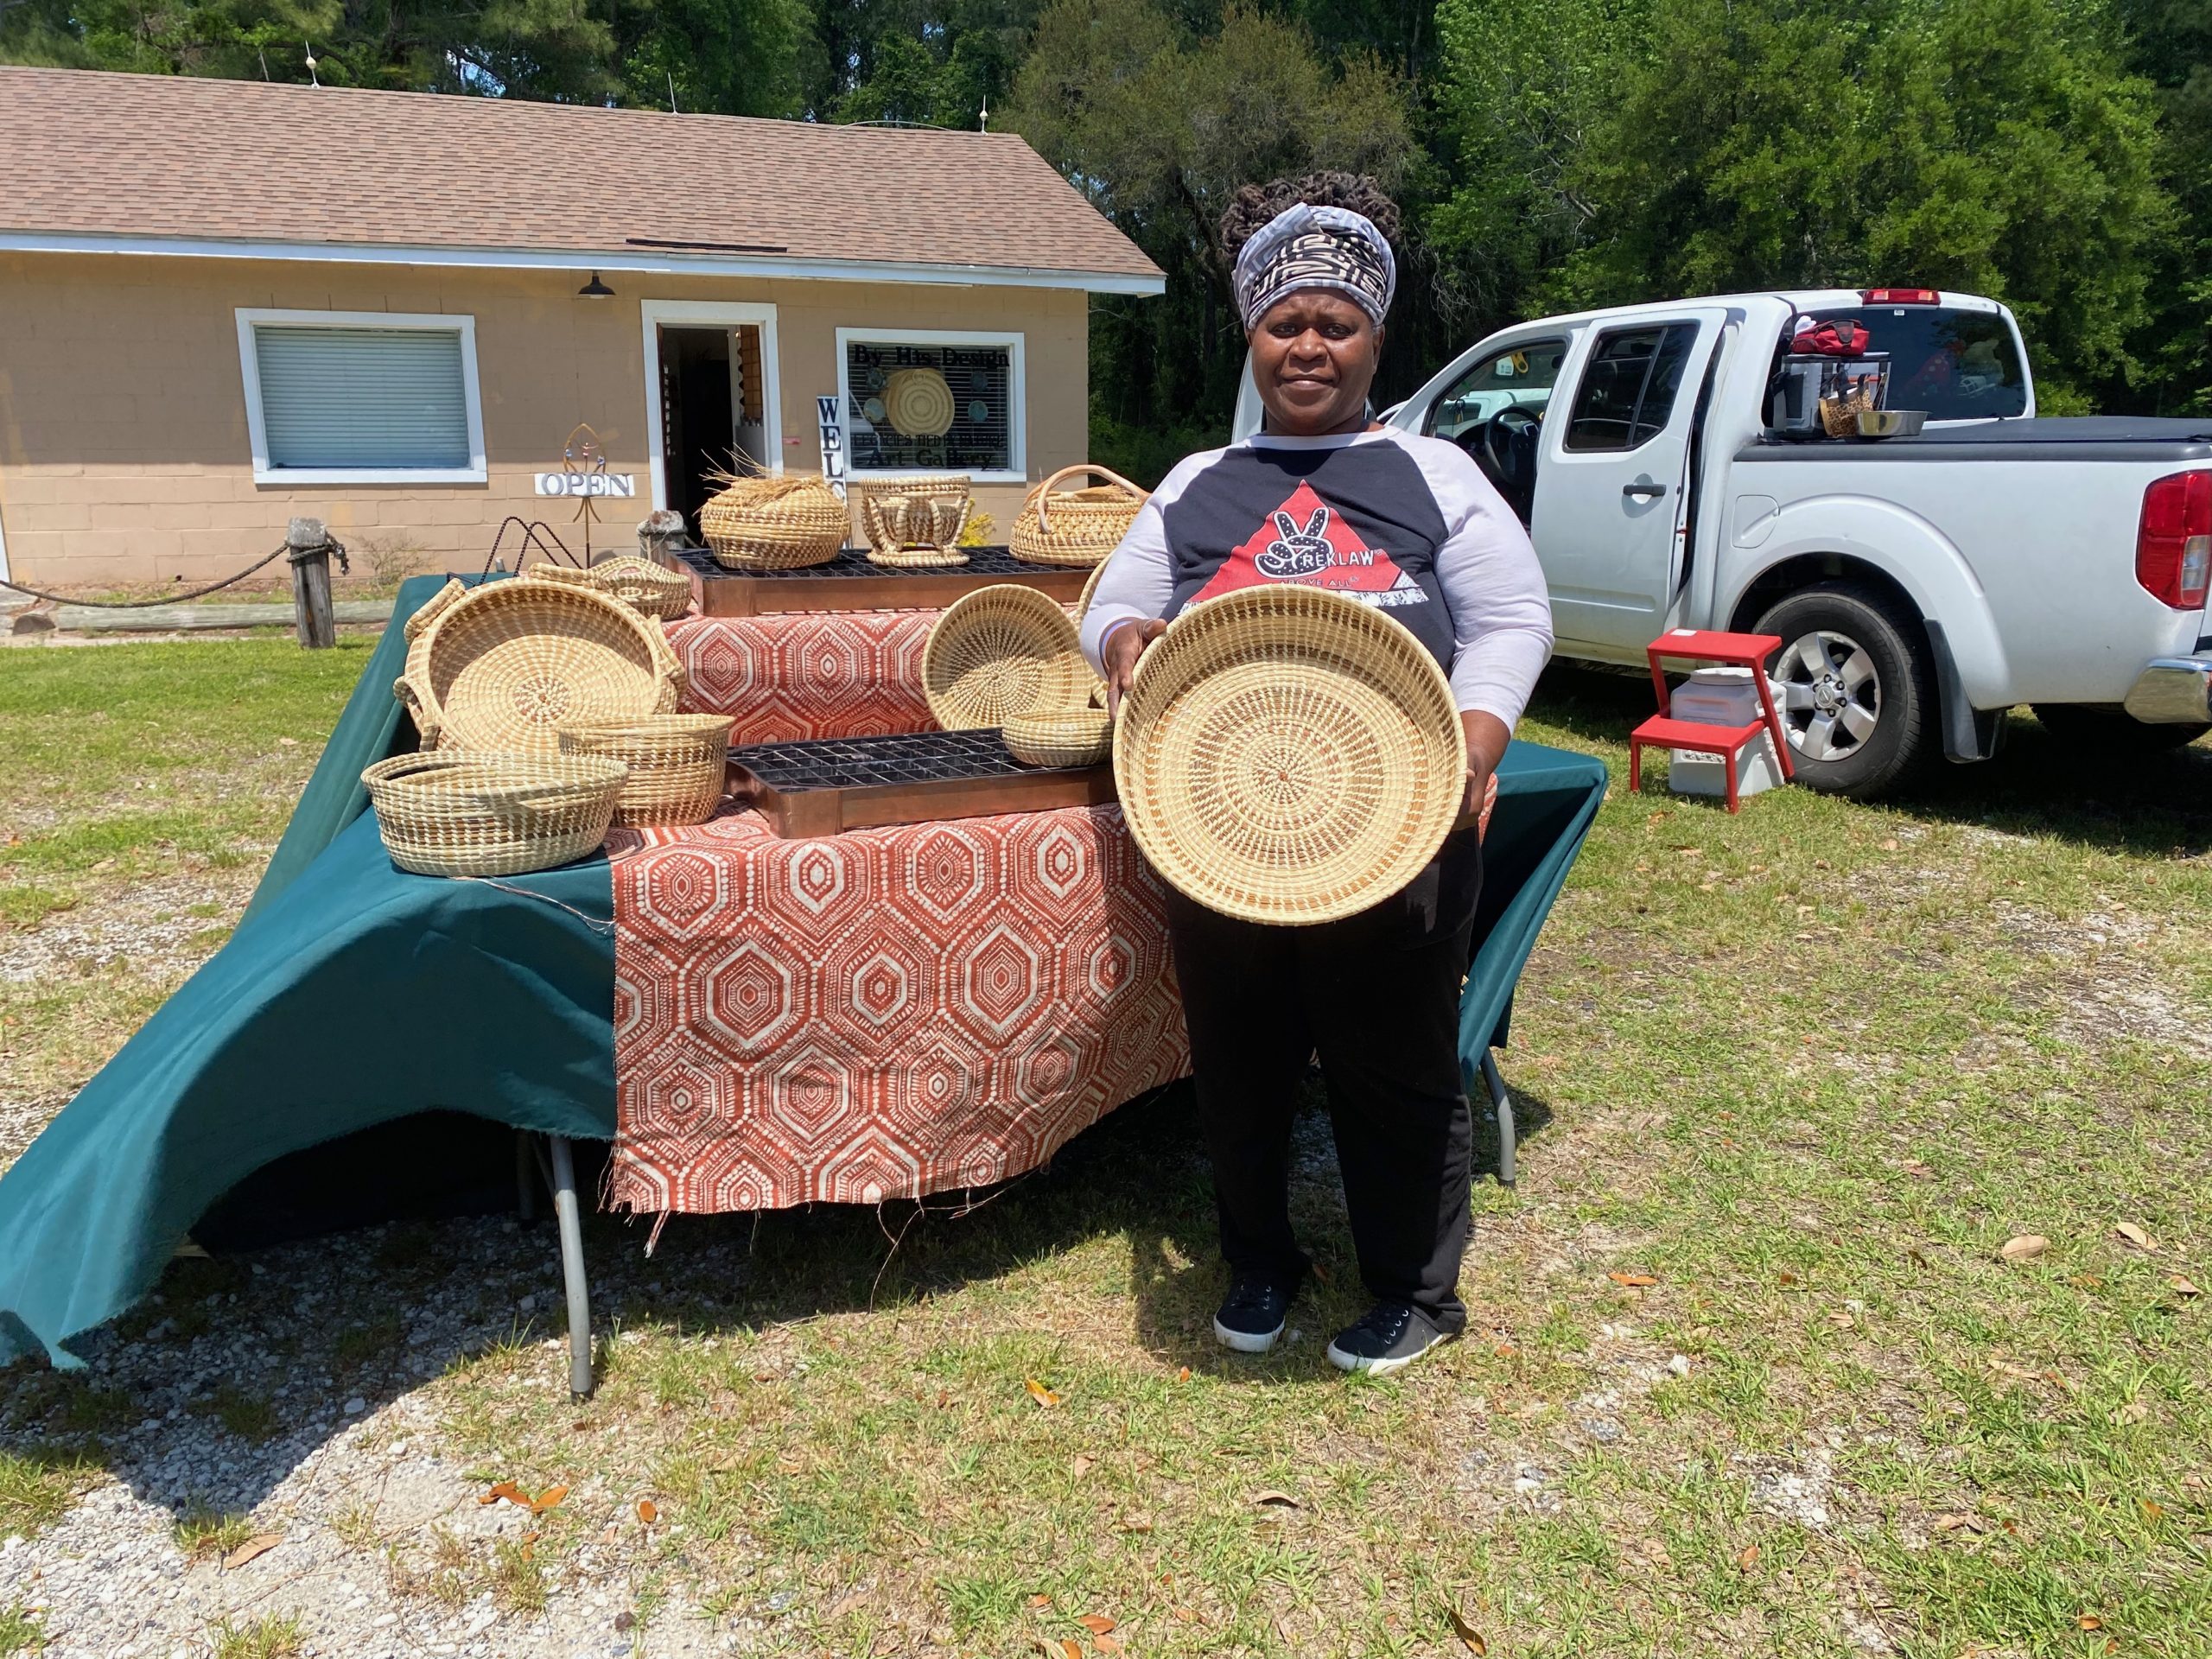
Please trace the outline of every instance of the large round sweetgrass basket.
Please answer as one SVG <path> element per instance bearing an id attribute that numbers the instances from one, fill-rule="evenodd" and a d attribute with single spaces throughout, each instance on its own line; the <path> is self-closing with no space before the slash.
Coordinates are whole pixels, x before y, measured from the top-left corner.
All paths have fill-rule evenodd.
<path id="1" fill-rule="evenodd" d="M 580 569 L 546 563 L 531 569 L 526 579 L 557 582 L 606 593 L 657 620 L 672 620 L 685 615 L 690 605 L 690 584 L 683 575 L 635 555 L 623 555 Z"/>
<path id="2" fill-rule="evenodd" d="M 1119 797 L 1133 836 L 1155 870 L 1183 894 L 1223 914 L 1266 924 L 1314 924 L 1351 915 L 1400 891 L 1437 852 L 1461 807 L 1465 766 L 1464 740 L 1449 685 L 1432 656 L 1402 625 L 1355 600 L 1313 588 L 1285 584 L 1242 590 L 1187 609 L 1143 656 L 1120 710 L 1113 753 Z"/>
<path id="3" fill-rule="evenodd" d="M 616 804 L 613 822 L 623 826 L 684 825 L 701 823 L 711 817 L 722 797 L 733 717 L 725 714 L 658 715 L 626 721 L 563 725 L 558 735 L 563 754 L 590 754 L 620 761 L 628 767 L 628 776 Z"/>
<path id="4" fill-rule="evenodd" d="M 628 772 L 621 763 L 604 758 L 450 753 L 404 754 L 376 763 L 361 773 L 391 861 L 404 870 L 431 876 L 500 876 L 553 868 L 589 855 L 603 843 Z"/>
<path id="5" fill-rule="evenodd" d="M 423 748 L 555 754 L 560 725 L 674 712 L 684 676 L 659 622 L 597 589 L 559 582 L 518 579 L 487 582 L 474 589 L 454 580 L 405 624 L 410 652 L 395 693 L 410 708 Z"/>
<path id="6" fill-rule="evenodd" d="M 1061 606 L 1035 589 L 1014 584 L 999 584 L 976 589 L 949 606 L 933 626 L 924 650 L 922 669 L 925 696 L 934 717 L 947 731 L 1002 727 L 1008 715 L 1033 710 L 1083 709 L 1088 699 L 1093 676 L 1080 652 L 1075 626 Z"/>
<path id="7" fill-rule="evenodd" d="M 848 539 L 849 523 L 846 506 L 823 480 L 809 474 L 732 479 L 726 488 L 706 502 L 699 512 L 702 534 L 713 557 L 724 568 L 741 571 L 805 568 L 834 560 Z"/>

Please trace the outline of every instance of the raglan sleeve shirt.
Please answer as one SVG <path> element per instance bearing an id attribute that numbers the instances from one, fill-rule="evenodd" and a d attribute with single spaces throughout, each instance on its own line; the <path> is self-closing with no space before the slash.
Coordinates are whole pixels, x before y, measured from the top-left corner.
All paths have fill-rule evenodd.
<path id="1" fill-rule="evenodd" d="M 1359 439 L 1397 442 L 1409 453 L 1434 499 L 1446 533 L 1433 556 L 1436 579 L 1452 620 L 1453 643 L 1448 674 L 1459 709 L 1491 714 L 1510 729 L 1518 722 L 1552 648 L 1553 629 L 1547 587 L 1528 532 L 1475 463 L 1454 445 L 1388 429 Z M 1163 480 L 1108 562 L 1084 621 L 1081 641 L 1087 658 L 1103 672 L 1101 652 L 1106 636 L 1119 623 L 1162 617 L 1173 599 L 1175 563 L 1168 539 L 1166 512 L 1226 452 L 1216 449 L 1187 458 Z"/>

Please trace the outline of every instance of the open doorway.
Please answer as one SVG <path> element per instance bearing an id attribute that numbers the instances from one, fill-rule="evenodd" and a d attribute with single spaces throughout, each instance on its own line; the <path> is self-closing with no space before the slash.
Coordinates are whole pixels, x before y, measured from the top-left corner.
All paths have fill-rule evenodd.
<path id="1" fill-rule="evenodd" d="M 687 302 L 646 302 L 645 310 L 656 503 L 681 513 L 694 538 L 699 535 L 699 510 L 721 487 L 721 473 L 781 470 L 773 308 Z"/>

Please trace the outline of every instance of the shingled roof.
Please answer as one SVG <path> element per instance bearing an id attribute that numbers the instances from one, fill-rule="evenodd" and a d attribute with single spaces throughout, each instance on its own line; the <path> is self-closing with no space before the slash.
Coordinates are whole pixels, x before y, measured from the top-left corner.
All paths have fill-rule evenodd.
<path id="1" fill-rule="evenodd" d="M 147 251 L 243 251 L 328 258 L 422 257 L 431 263 L 595 263 L 606 270 L 801 266 L 803 274 L 859 276 L 890 265 L 925 280 L 997 280 L 1152 293 L 1161 285 L 1159 269 L 1018 136 L 925 129 L 868 127 L 205 79 L 0 67 L 0 248 L 145 245 Z"/>

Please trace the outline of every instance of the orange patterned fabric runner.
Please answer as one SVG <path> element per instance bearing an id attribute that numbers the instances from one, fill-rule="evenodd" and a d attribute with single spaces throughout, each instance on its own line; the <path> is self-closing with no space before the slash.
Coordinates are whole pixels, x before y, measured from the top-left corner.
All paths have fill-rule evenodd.
<path id="1" fill-rule="evenodd" d="M 721 1212 L 830 1201 L 867 1203 L 983 1185 L 1039 1166 L 1072 1135 L 1120 1103 L 1186 1072 L 1189 1057 L 1157 882 L 1136 851 L 1115 806 L 956 820 L 790 842 L 772 836 L 757 813 L 734 813 L 694 829 L 618 832 L 614 850 L 618 1128 L 608 1198 L 639 1211 Z"/>
<path id="2" fill-rule="evenodd" d="M 737 718 L 732 742 L 738 745 L 931 730 L 937 728 L 921 690 L 921 657 L 936 611 L 795 613 L 742 619 L 689 617 L 668 626 L 668 637 L 688 675 L 682 707 L 685 712 L 729 713 Z"/>

